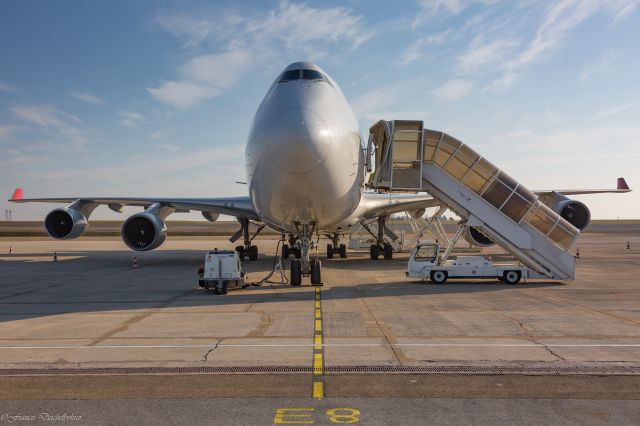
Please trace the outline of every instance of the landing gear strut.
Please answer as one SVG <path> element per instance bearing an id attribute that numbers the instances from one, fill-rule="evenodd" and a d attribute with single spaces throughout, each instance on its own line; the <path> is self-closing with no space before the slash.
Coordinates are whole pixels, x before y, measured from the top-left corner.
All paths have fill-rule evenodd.
<path id="1" fill-rule="evenodd" d="M 258 256 L 258 247 L 251 244 L 253 239 L 261 232 L 265 225 L 264 224 L 260 224 L 257 231 L 254 233 L 253 237 L 250 236 L 249 229 L 249 219 L 240 218 L 239 221 L 241 225 L 240 233 L 242 234 L 243 238 L 243 245 L 238 245 L 235 249 L 238 253 L 241 259 L 247 258 L 251 261 L 257 260 Z M 233 238 L 232 241 L 236 241 Z"/>
<path id="2" fill-rule="evenodd" d="M 385 259 L 393 259 L 393 250 L 392 246 L 388 243 L 384 241 L 384 231 L 386 224 L 386 216 L 381 216 L 377 218 L 378 226 L 378 230 L 376 238 L 376 244 L 370 245 L 370 258 L 377 261 L 381 253 Z"/>
<path id="3" fill-rule="evenodd" d="M 312 227 L 308 224 L 303 224 L 302 227 L 297 244 L 299 245 L 299 256 L 296 255 L 296 259 L 292 260 L 290 270 L 291 275 L 290 279 L 291 285 L 296 286 L 301 285 L 303 275 L 304 276 L 310 276 L 312 285 L 321 285 L 321 261 L 318 259 L 310 259 L 311 237 L 314 231 L 315 225 Z"/>
<path id="4" fill-rule="evenodd" d="M 329 237 L 332 239 L 332 244 L 327 244 L 327 258 L 332 259 L 335 254 L 339 254 L 340 258 L 347 258 L 346 245 L 344 244 L 339 244 L 340 236 L 338 233 L 335 233 Z"/>

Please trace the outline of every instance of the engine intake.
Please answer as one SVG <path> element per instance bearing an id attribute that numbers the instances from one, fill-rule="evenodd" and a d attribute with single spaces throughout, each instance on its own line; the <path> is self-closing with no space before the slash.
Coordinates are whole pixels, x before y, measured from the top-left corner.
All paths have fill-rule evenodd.
<path id="1" fill-rule="evenodd" d="M 472 245 L 480 247 L 487 247 L 494 246 L 495 242 L 482 233 L 477 227 L 471 226 L 467 226 L 463 234 L 463 238 Z"/>
<path id="2" fill-rule="evenodd" d="M 147 212 L 142 212 L 133 215 L 124 222 L 122 229 L 122 236 L 123 240 L 128 247 L 137 251 L 146 251 L 154 249 L 158 247 L 165 241 L 167 230 L 164 220 L 158 215 Z"/>
<path id="3" fill-rule="evenodd" d="M 46 231 L 53 239 L 73 239 L 82 235 L 85 231 L 88 225 L 87 217 L 79 210 L 69 207 L 52 210 L 46 217 L 44 222 Z"/>
<path id="4" fill-rule="evenodd" d="M 582 230 L 587 227 L 590 222 L 590 212 L 586 205 L 580 202 L 566 198 L 558 202 L 553 206 L 553 210 L 557 213 L 564 219 L 580 230 Z"/>

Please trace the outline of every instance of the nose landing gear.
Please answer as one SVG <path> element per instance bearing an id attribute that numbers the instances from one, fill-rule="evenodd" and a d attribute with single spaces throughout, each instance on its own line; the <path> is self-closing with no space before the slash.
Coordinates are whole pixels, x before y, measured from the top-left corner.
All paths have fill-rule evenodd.
<path id="1" fill-rule="evenodd" d="M 292 286 L 299 286 L 302 282 L 302 277 L 309 276 L 312 285 L 322 285 L 321 274 L 321 261 L 318 259 L 310 259 L 311 237 L 314 231 L 315 225 L 303 224 L 299 237 L 298 246 L 299 244 L 299 259 L 296 252 L 296 259 L 292 260 L 290 270 L 290 281 Z M 295 225 L 298 229 L 298 224 Z"/>

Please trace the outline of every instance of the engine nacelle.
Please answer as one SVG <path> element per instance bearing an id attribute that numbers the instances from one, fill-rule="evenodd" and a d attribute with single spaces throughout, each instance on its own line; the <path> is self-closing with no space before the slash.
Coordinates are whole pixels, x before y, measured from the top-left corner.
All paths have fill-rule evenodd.
<path id="1" fill-rule="evenodd" d="M 475 227 L 471 226 L 467 226 L 463 234 L 463 238 L 469 243 L 475 246 L 482 247 L 487 247 L 494 246 L 495 242 L 482 233 Z"/>
<path id="2" fill-rule="evenodd" d="M 552 209 L 564 219 L 580 230 L 582 230 L 587 227 L 590 222 L 590 212 L 587 206 L 581 202 L 569 199 L 569 198 L 564 197 L 553 205 Z"/>
<path id="3" fill-rule="evenodd" d="M 53 210 L 46 217 L 44 223 L 46 231 L 53 239 L 73 239 L 82 235 L 85 231 L 88 225 L 88 218 L 81 211 L 71 207 L 66 207 Z"/>
<path id="4" fill-rule="evenodd" d="M 206 220 L 210 222 L 214 222 L 217 221 L 220 215 L 219 214 L 205 211 L 204 212 L 203 210 L 202 215 Z"/>
<path id="5" fill-rule="evenodd" d="M 164 221 L 160 216 L 145 211 L 140 213 L 134 214 L 125 221 L 122 227 L 122 237 L 125 244 L 130 248 L 137 251 L 145 251 L 152 250 L 160 246 L 166 240 L 167 229 Z"/>

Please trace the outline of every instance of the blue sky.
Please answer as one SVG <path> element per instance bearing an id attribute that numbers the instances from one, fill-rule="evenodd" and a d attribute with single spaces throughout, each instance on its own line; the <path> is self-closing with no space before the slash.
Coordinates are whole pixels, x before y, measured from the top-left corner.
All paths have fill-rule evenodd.
<path id="1" fill-rule="evenodd" d="M 317 62 L 341 85 L 360 122 L 363 133 L 378 119 L 423 119 L 426 127 L 445 131 L 470 145 L 531 189 L 612 187 L 621 175 L 638 191 L 630 194 L 582 197 L 596 218 L 639 218 L 640 198 L 640 16 L 638 0 L 562 0 L 547 2 L 494 0 L 370 1 L 234 1 L 213 3 L 200 1 L 6 1 L 0 2 L 0 209 L 12 208 L 15 219 L 40 219 L 51 205 L 13 205 L 4 201 L 16 186 L 24 186 L 26 196 L 211 196 L 246 195 L 246 187 L 233 182 L 244 179 L 244 145 L 253 113 L 276 75 L 288 64 L 301 59 Z M 100 219 L 122 217 L 100 208 L 92 216 Z"/>

